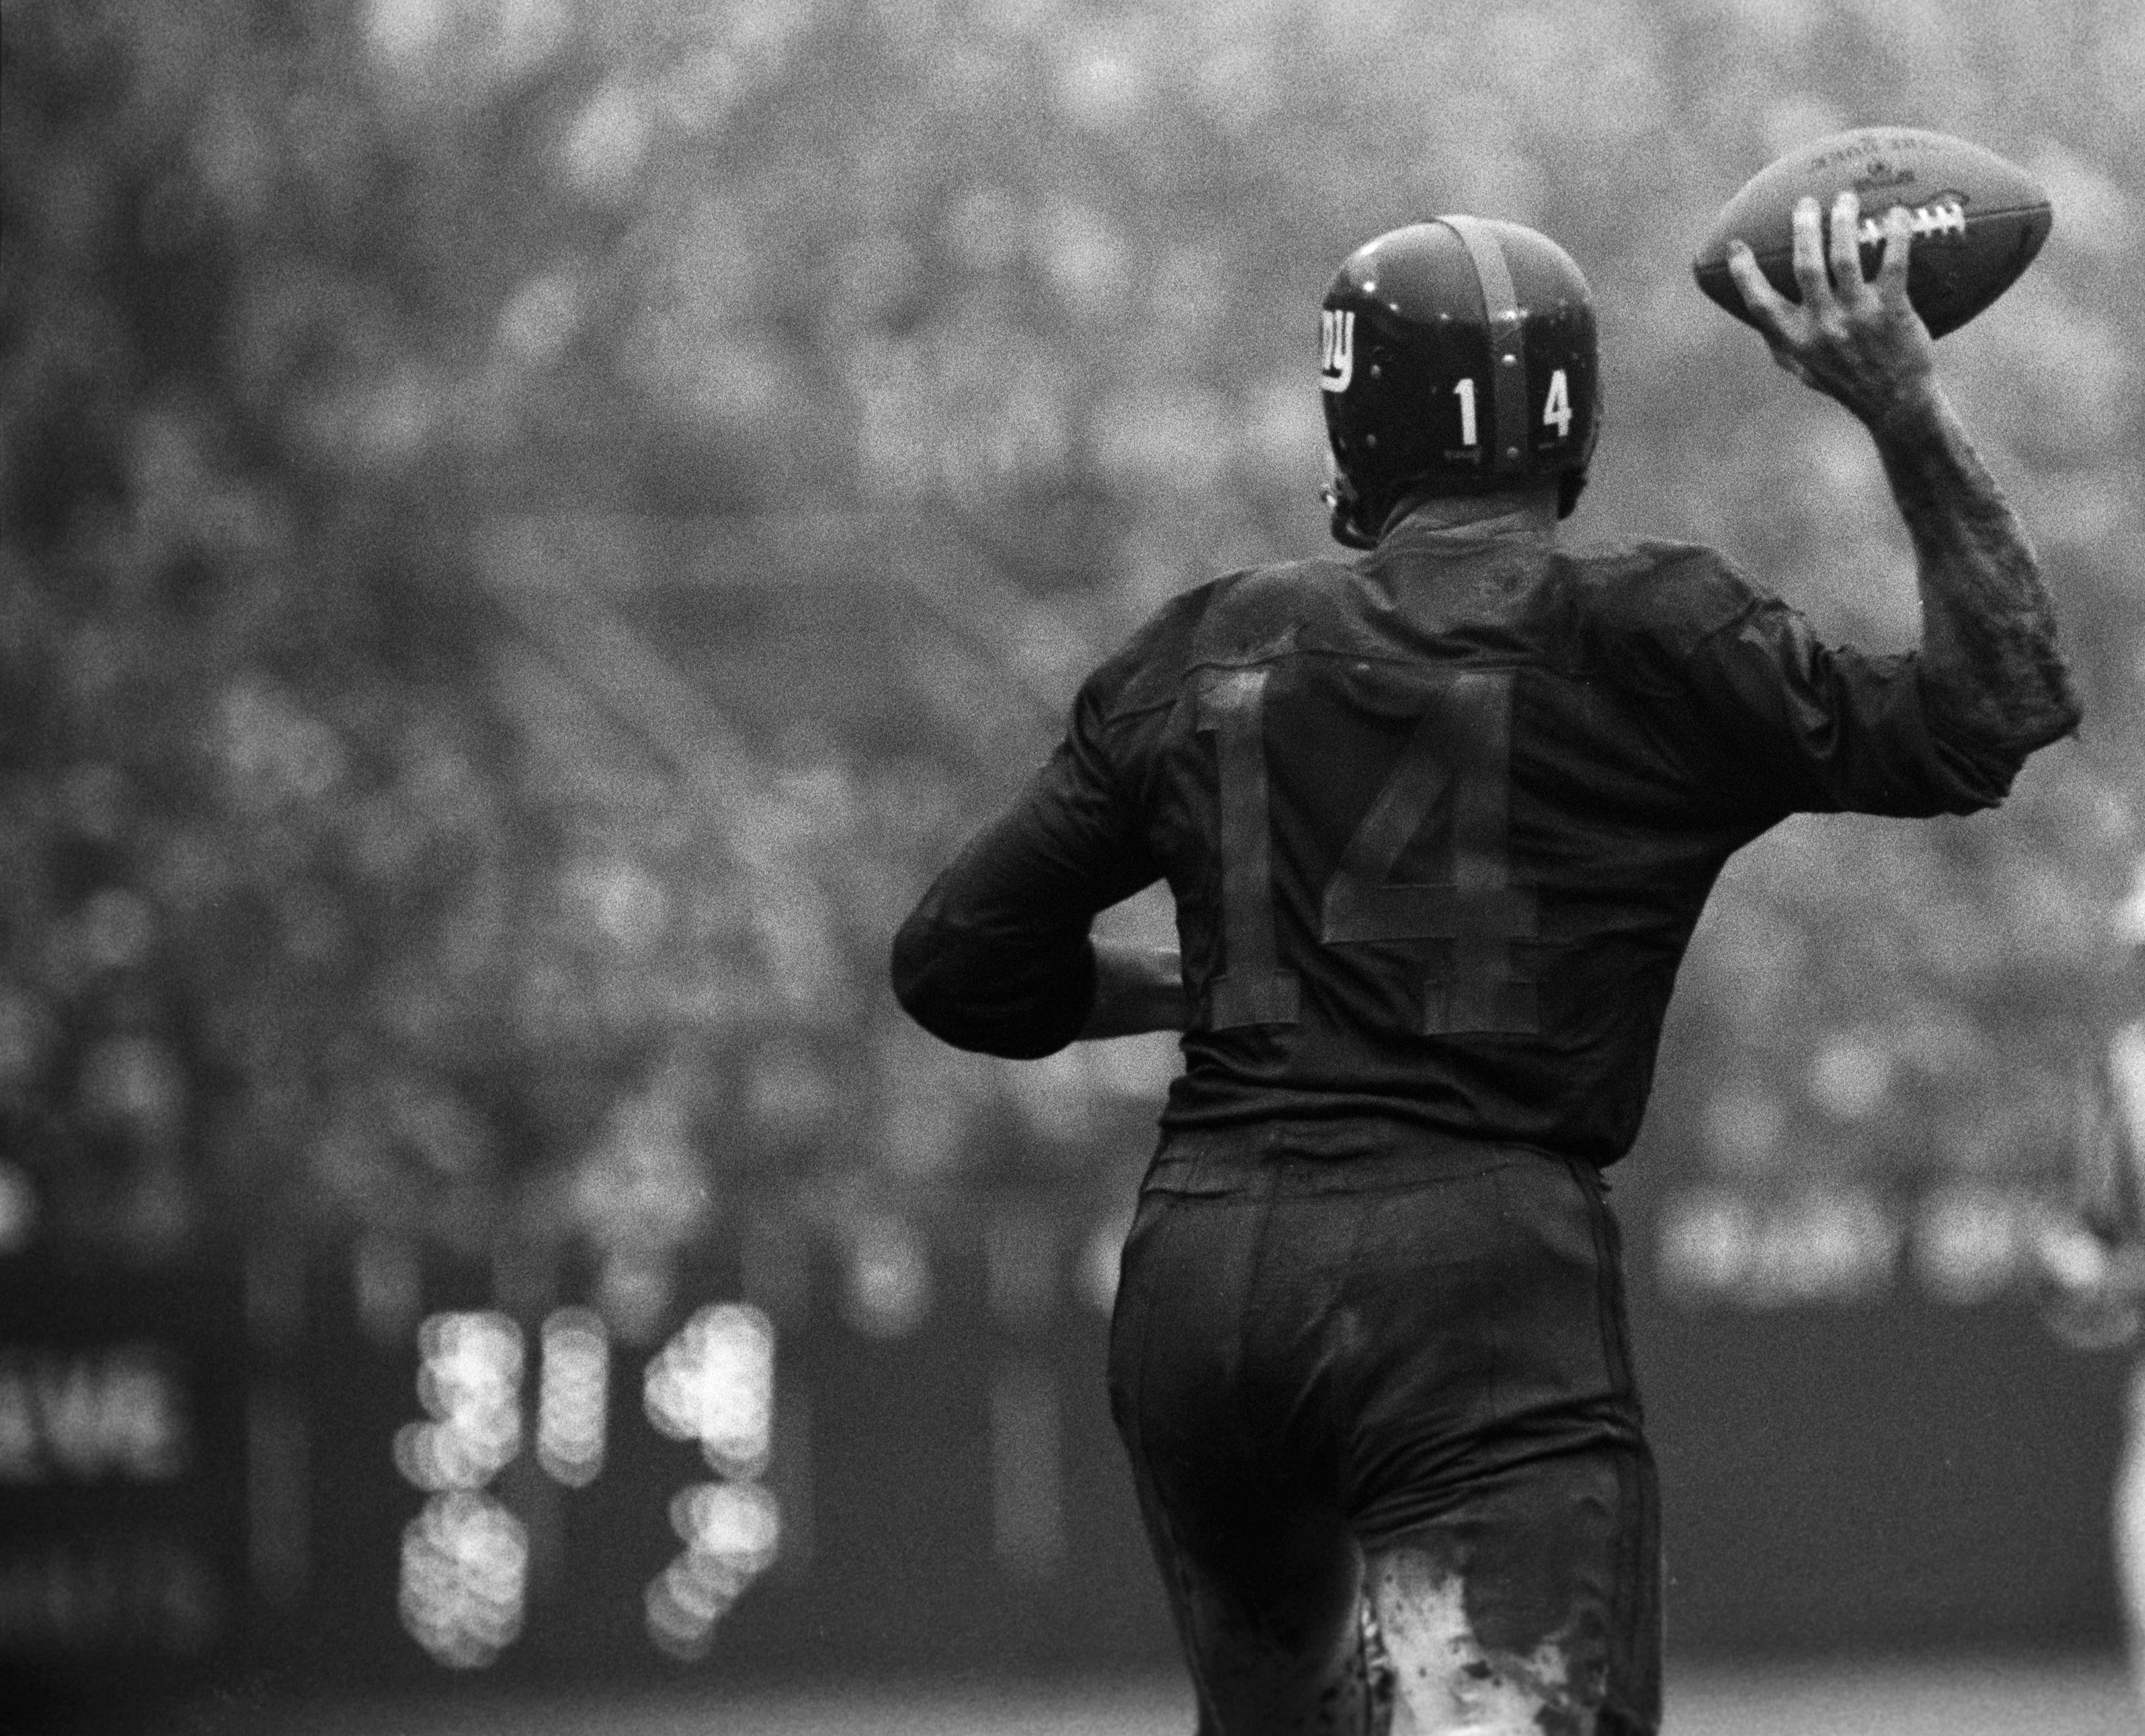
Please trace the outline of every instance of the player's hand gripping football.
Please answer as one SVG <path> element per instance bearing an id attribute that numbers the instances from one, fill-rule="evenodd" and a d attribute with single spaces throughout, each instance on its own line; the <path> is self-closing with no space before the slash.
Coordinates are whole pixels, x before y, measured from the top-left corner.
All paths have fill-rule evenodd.
<path id="1" fill-rule="evenodd" d="M 1748 245 L 1731 243 L 1729 269 L 1779 366 L 1811 387 L 1836 399 L 1874 431 L 1901 409 L 1925 397 L 1934 384 L 1933 342 L 1906 292 L 1913 221 L 1908 211 L 1894 206 L 1883 219 L 1884 251 L 1874 278 L 1864 279 L 1859 254 L 1860 205 L 1852 191 L 1839 193 L 1832 211 L 1829 254 L 1817 200 L 1800 200 L 1794 214 L 1794 270 L 1802 299 L 1790 302 L 1768 283 Z"/>

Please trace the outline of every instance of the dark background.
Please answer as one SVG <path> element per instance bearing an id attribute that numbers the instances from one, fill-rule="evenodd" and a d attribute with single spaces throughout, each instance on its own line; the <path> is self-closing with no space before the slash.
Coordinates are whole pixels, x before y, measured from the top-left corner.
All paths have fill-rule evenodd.
<path id="1" fill-rule="evenodd" d="M 1102 1413 L 1099 1293 L 1173 1054 L 1140 1041 L 1005 1066 L 942 1050 L 904 1023 L 883 987 L 885 939 L 929 873 L 1041 758 L 1076 680 L 1162 599 L 1226 567 L 1322 546 L 1313 308 L 1337 260 L 1383 227 L 1455 208 L 1537 224 L 1579 258 L 1600 298 L 1609 420 L 1575 536 L 1686 535 L 1719 545 L 1840 637 L 1892 649 L 1915 630 L 1910 558 L 1865 438 L 1696 293 L 1687 257 L 1721 201 L 1779 151 L 1841 125 L 1897 121 L 1968 135 L 2040 175 L 2058 211 L 2046 254 L 1998 307 L 1942 346 L 1945 377 L 2039 545 L 2090 712 L 2083 738 L 2037 758 L 2001 813 L 1962 823 L 1795 822 L 1737 860 L 1694 945 L 1641 1150 L 1617 1175 L 1670 1513 L 1671 1644 L 1689 1654 L 2113 1649 L 2119 1632 L 2105 1530 L 2126 1362 L 2046 1329 L 2025 1251 L 2069 1192 L 2077 1067 L 2135 994 L 2117 916 L 2141 858 L 2139 547 L 2145 27 L 2129 0 L 1512 5 L 675 4 L 662 0 L 241 0 L 175 6 L 6 2 L 0 51 L 0 1650 L 48 1699 L 168 1673 L 260 1693 L 448 1678 L 396 1614 L 399 1552 L 427 1498 L 395 1468 L 428 1316 L 495 1309 L 522 1330 L 531 1430 L 542 1321 L 588 1302 L 612 1336 L 609 1453 L 593 1485 L 564 1489 L 520 1450 L 480 1498 L 524 1539 L 519 1631 L 482 1669 L 540 1680 L 1167 1666 L 1170 1647 Z M 785 1531 L 697 1663 L 650 1644 L 642 1591 L 681 1548 L 665 1507 L 710 1465 L 644 1420 L 641 1369 L 696 1308 L 747 1297 L 776 1332 L 772 1489 Z M 1123 933 L 1167 932 L 1152 898 L 1109 918 Z"/>

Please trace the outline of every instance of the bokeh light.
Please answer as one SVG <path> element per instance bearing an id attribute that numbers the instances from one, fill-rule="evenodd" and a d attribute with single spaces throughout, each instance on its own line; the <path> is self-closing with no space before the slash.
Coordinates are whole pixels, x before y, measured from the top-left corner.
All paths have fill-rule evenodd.
<path id="1" fill-rule="evenodd" d="M 744 1478 L 759 1475 L 771 1452 L 774 1396 L 774 1333 L 771 1321 L 758 1308 L 744 1304 L 712 1304 L 698 1310 L 649 1365 L 644 1380 L 644 1406 L 649 1420 L 666 1435 L 699 1442 L 710 1467 L 725 1476 Z"/>

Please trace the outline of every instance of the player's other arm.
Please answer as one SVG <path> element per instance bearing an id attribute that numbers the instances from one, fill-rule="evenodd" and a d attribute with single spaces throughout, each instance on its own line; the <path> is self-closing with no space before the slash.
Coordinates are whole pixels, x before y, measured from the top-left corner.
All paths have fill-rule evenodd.
<path id="1" fill-rule="evenodd" d="M 1012 809 L 976 837 L 933 883 L 894 938 L 890 963 L 893 987 L 903 1007 L 929 1032 L 956 1047 L 1015 1058 L 1038 1058 L 1075 1040 L 1182 1027 L 1184 1000 L 1175 953 L 1092 942 L 1088 933 L 1094 915 L 1157 878 L 1135 816 L 1118 795 L 1109 764 L 1095 744 L 1099 733 L 1091 696 L 1084 693 L 1067 739 Z"/>
<path id="2" fill-rule="evenodd" d="M 1935 375 L 1933 341 L 1906 296 L 1912 220 L 1899 208 L 1886 216 L 1884 256 L 1874 281 L 1863 278 L 1858 248 L 1859 201 L 1844 192 L 1834 209 L 1829 279 L 1817 201 L 1805 199 L 1795 213 L 1794 266 L 1802 301 L 1792 304 L 1769 287 L 1747 247 L 1736 243 L 1729 266 L 1779 366 L 1849 408 L 1872 433 L 1915 549 L 1924 616 L 1920 661 L 1922 688 L 1933 729 L 1953 741 L 2013 762 L 2077 728 L 2080 712 L 2058 643 L 2055 614 L 2025 532 L 1980 460 Z"/>
<path id="3" fill-rule="evenodd" d="M 934 882 L 895 936 L 891 960 L 892 984 L 900 1005 L 926 1029 L 955 1047 L 1015 1058 L 1037 1058 L 1071 1042 L 1184 1028 L 1186 1002 L 1177 952 L 1092 941 L 1087 932 L 1093 913 L 1145 883 L 1124 883 L 1130 873 L 1090 877 L 1068 862 L 1043 806 L 1031 798 L 980 834 Z"/>

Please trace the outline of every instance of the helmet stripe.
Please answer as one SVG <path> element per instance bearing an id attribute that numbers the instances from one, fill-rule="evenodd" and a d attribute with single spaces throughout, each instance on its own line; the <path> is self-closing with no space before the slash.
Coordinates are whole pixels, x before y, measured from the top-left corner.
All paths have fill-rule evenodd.
<path id="1" fill-rule="evenodd" d="M 1493 436 L 1491 470 L 1497 475 L 1524 470 L 1529 449 L 1525 323 L 1504 250 L 1493 229 L 1478 217 L 1450 214 L 1436 219 L 1457 234 L 1471 257 L 1483 298 L 1489 335 Z"/>

